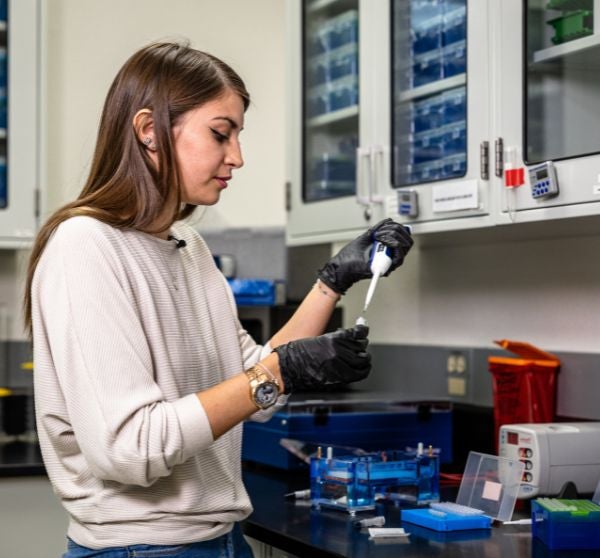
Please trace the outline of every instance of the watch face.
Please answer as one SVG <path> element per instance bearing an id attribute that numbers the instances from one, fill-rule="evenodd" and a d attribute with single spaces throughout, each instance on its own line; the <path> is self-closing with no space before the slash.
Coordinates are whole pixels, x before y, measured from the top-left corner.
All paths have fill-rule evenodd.
<path id="1" fill-rule="evenodd" d="M 262 408 L 267 407 L 273 404 L 276 400 L 279 394 L 279 390 L 277 386 L 272 382 L 267 381 L 262 383 L 256 388 L 255 393 L 255 400 L 257 405 Z"/>

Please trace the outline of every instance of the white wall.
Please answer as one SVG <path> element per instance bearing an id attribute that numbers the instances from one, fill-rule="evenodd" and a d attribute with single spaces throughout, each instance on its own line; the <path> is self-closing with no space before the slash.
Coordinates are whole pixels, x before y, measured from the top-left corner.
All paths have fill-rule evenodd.
<path id="1" fill-rule="evenodd" d="M 522 238 L 514 235 L 504 241 L 502 229 L 482 242 L 480 230 L 454 236 L 461 241 L 454 244 L 452 233 L 440 244 L 419 240 L 402 267 L 391 276 L 380 281 L 367 317 L 371 327 L 371 339 L 379 343 L 420 344 L 492 347 L 494 340 L 509 339 L 529 342 L 545 350 L 599 353 L 600 347 L 600 234 L 577 233 L 578 221 L 568 225 L 564 223 L 547 223 L 538 229 L 543 232 L 543 239 L 530 231 Z M 346 319 L 350 324 L 362 309 L 367 283 L 363 282 L 345 297 Z M 600 229 L 600 219 L 596 219 L 595 231 Z"/>
<path id="2" fill-rule="evenodd" d="M 247 114 L 242 142 L 246 165 L 240 169 L 219 204 L 207 212 L 207 224 L 217 226 L 244 226 L 259 223 L 269 226 L 282 226 L 285 221 L 284 196 L 284 2 L 280 0 L 126 0 L 47 0 L 47 111 L 48 209 L 52 210 L 77 194 L 85 179 L 94 147 L 97 125 L 105 95 L 118 69 L 135 50 L 151 41 L 187 37 L 195 48 L 208 51 L 229 63 L 244 79 L 254 100 Z"/>
<path id="3" fill-rule="evenodd" d="M 155 40 L 189 39 L 193 47 L 210 52 L 226 61 L 242 76 L 252 97 L 252 103 L 246 115 L 245 128 L 241 137 L 245 166 L 234 174 L 234 179 L 218 204 L 200 214 L 202 228 L 217 228 L 256 226 L 284 226 L 286 217 L 284 203 L 284 131 L 285 127 L 284 92 L 284 2 L 280 0 L 174 0 L 166 3 L 162 0 L 45 0 L 44 7 L 46 93 L 44 97 L 46 127 L 43 139 L 46 153 L 45 216 L 78 194 L 86 178 L 93 151 L 100 114 L 106 93 L 118 69 L 135 50 Z M 0 308 L 7 307 L 9 339 L 24 339 L 20 303 L 27 254 L 0 251 Z"/>

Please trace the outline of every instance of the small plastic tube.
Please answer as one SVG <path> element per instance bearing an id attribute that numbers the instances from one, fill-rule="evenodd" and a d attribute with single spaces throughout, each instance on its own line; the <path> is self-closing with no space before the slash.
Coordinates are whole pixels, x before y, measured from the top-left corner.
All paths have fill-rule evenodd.
<path id="1" fill-rule="evenodd" d="M 309 499 L 310 497 L 310 489 L 304 489 L 306 490 L 301 490 L 295 491 L 285 494 L 285 498 L 290 499 Z"/>
<path id="2" fill-rule="evenodd" d="M 353 523 L 354 527 L 359 529 L 365 527 L 363 528 L 372 527 L 381 527 L 385 525 L 385 516 L 376 516 L 376 517 L 361 519 L 363 520 L 358 520 Z"/>

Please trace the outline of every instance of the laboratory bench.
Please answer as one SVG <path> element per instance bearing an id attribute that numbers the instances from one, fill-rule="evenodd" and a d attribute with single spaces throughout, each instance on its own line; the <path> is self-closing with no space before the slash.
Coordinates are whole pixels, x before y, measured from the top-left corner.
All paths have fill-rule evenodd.
<path id="1" fill-rule="evenodd" d="M 379 504 L 375 512 L 360 512 L 353 518 L 348 513 L 330 509 L 314 510 L 308 500 L 290 500 L 284 496 L 290 492 L 307 488 L 309 483 L 309 470 L 289 471 L 245 462 L 243 466 L 244 481 L 255 510 L 243 523 L 244 532 L 248 536 L 266 545 L 298 557 L 321 558 L 410 558 L 437 557 L 460 558 L 600 558 L 600 550 L 580 551 L 550 551 L 540 540 L 531 538 L 529 525 L 504 525 L 485 530 L 442 533 L 401 522 L 401 508 L 388 504 Z M 0 477 L 38 477 L 46 474 L 38 444 L 25 441 L 12 441 L 7 443 L 0 442 Z M 408 538 L 388 540 L 370 540 L 367 530 L 354 528 L 353 520 L 384 514 L 387 527 L 404 527 L 410 534 Z M 441 499 L 453 501 L 456 494 L 456 487 L 443 487 Z M 514 518 L 529 517 L 528 504 L 520 502 Z"/>
<path id="2" fill-rule="evenodd" d="M 246 535 L 267 545 L 298 557 L 321 558 L 410 558 L 437 557 L 460 558 L 600 558 L 600 550 L 550 550 L 536 538 L 532 538 L 530 525 L 502 525 L 487 529 L 443 533 L 401 522 L 401 508 L 388 504 L 379 504 L 375 512 L 360 512 L 353 518 L 346 512 L 330 509 L 314 510 L 308 500 L 287 500 L 285 495 L 293 491 L 308 488 L 309 471 L 292 473 L 245 462 L 243 471 L 245 484 L 252 500 L 254 511 L 244 523 L 244 531 Z M 389 540 L 371 540 L 366 529 L 356 529 L 353 525 L 354 520 L 383 514 L 386 518 L 386 527 L 404 527 L 406 531 L 411 533 L 409 537 Z M 529 517 L 529 505 L 525 502 L 518 502 L 519 509 L 515 511 L 514 519 Z M 442 488 L 442 500 L 453 501 L 457 491 L 456 487 Z"/>

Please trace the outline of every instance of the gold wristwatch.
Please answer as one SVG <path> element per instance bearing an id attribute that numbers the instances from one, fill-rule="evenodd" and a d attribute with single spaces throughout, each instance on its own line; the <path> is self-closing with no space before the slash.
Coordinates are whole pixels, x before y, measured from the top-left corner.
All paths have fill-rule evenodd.
<path id="1" fill-rule="evenodd" d="M 245 371 L 246 376 L 248 377 L 250 390 L 250 396 L 255 405 L 260 409 L 265 409 L 270 407 L 276 402 L 281 390 L 279 383 L 276 378 L 266 372 L 261 366 L 256 365 Z"/>

